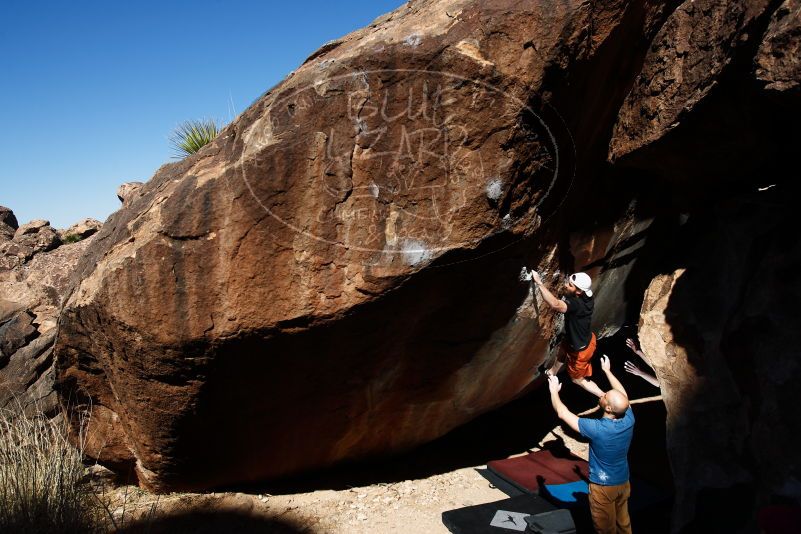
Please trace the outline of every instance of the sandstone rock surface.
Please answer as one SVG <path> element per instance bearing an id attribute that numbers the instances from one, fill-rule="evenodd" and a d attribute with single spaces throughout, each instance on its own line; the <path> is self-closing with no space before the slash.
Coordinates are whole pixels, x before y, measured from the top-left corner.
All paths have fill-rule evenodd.
<path id="1" fill-rule="evenodd" d="M 757 77 L 766 82 L 766 88 L 771 90 L 784 91 L 798 89 L 801 79 L 801 0 L 785 0 L 776 10 L 771 18 L 770 24 L 763 38 L 757 58 Z"/>
<path id="2" fill-rule="evenodd" d="M 6 207 L 0 206 L 0 242 L 12 239 L 18 226 L 18 223 L 12 210 Z"/>
<path id="3" fill-rule="evenodd" d="M 35 234 L 46 228 L 50 227 L 50 222 L 46 220 L 42 219 L 35 219 L 18 227 L 15 233 L 15 238 L 21 238 L 22 236 Z"/>
<path id="4" fill-rule="evenodd" d="M 565 272 L 585 268 L 597 278 L 595 330 L 607 334 L 638 314 L 643 291 L 655 273 L 672 273 L 654 280 L 642 310 L 642 342 L 658 373 L 669 411 L 669 447 L 677 485 L 676 525 L 692 527 L 699 511 L 714 517 L 708 492 L 747 490 L 741 508 L 749 511 L 798 477 L 779 473 L 782 460 L 796 466 L 797 444 L 761 443 L 761 428 L 785 436 L 776 407 L 792 394 L 781 376 L 795 376 L 797 353 L 768 357 L 798 328 L 788 302 L 798 291 L 757 284 L 763 277 L 794 280 L 798 237 L 762 188 L 794 199 L 791 156 L 798 146 L 799 101 L 790 90 L 776 101 L 773 82 L 793 77 L 792 20 L 781 16 L 776 2 L 476 2 L 466 1 L 413 2 L 340 39 L 328 43 L 249 108 L 208 147 L 179 163 L 164 166 L 103 225 L 81 262 L 61 316 L 55 345 L 59 393 L 93 405 L 88 452 L 119 470 L 135 469 L 143 484 L 158 490 L 199 488 L 283 476 L 345 460 L 395 452 L 423 443 L 528 390 L 537 369 L 557 345 L 558 320 L 516 277 L 523 265 L 538 268 L 555 287 Z M 672 254 L 681 243 L 697 243 L 691 255 Z M 760 367 L 756 383 L 747 381 L 749 365 Z M 725 204 L 747 190 L 756 199 Z M 776 312 L 765 301 L 765 295 L 780 302 Z"/>
<path id="5" fill-rule="evenodd" d="M 738 48 L 742 48 L 754 37 L 748 33 L 760 16 L 767 16 L 768 0 L 758 0 L 753 2 L 705 0 L 686 0 L 673 11 L 652 42 L 643 63 L 642 69 L 622 107 L 615 127 L 609 153 L 610 159 L 615 160 L 663 137 L 671 130 L 678 126 L 690 111 L 706 98 L 719 82 L 720 76 L 733 60 Z"/>
<path id="6" fill-rule="evenodd" d="M 571 70 L 572 59 L 602 65 L 628 56 L 646 30 L 636 26 L 619 35 L 616 17 L 657 20 L 662 5 L 628 8 L 621 2 L 590 6 L 579 2 L 503 4 L 450 1 L 412 3 L 319 50 L 277 87 L 268 92 L 199 154 L 160 169 L 132 200 L 107 221 L 78 271 L 78 281 L 61 315 L 56 347 L 63 395 L 87 394 L 96 410 L 95 443 L 127 444 L 91 451 L 110 465 L 135 465 L 142 482 L 155 489 L 196 488 L 290 474 L 342 460 L 400 451 L 434 438 L 525 391 L 555 343 L 553 318 L 517 278 L 522 265 L 538 266 L 558 288 L 561 273 L 574 267 L 556 253 L 564 214 L 544 224 L 566 200 L 576 162 L 566 125 L 574 124 L 583 143 L 605 144 L 595 122 L 614 118 L 606 98 L 562 118 L 538 95 L 547 76 L 573 76 L 578 85 L 589 83 L 588 72 Z M 622 101 L 624 90 L 611 86 L 608 97 Z M 559 97 L 574 98 L 564 82 Z"/>
<path id="7" fill-rule="evenodd" d="M 95 234 L 102 226 L 101 222 L 92 218 L 85 218 L 59 233 L 61 240 L 67 242 L 75 242 Z"/>
<path id="8" fill-rule="evenodd" d="M 81 256 L 90 244 L 91 238 L 79 243 L 50 248 L 62 243 L 56 232 L 46 220 L 29 222 L 18 229 L 13 241 L 0 242 L 0 408 L 15 403 L 32 412 L 37 409 L 51 416 L 59 413 L 59 401 L 54 391 L 53 344 L 55 338 L 57 317 L 62 304 L 61 300 L 69 285 L 69 279 Z M 4 213 L 4 221 L 11 221 L 16 227 L 16 219 L 10 209 Z"/>
<path id="9" fill-rule="evenodd" d="M 797 384 L 801 376 L 801 352 L 794 340 L 799 327 L 796 303 L 801 294 L 801 243 L 792 223 L 795 209 L 785 197 L 790 191 L 775 188 L 769 192 L 724 201 L 688 223 L 681 242 L 685 245 L 678 270 L 656 277 L 648 288 L 642 307 L 639 332 L 641 344 L 660 380 L 668 415 L 667 444 L 678 491 L 673 528 L 684 526 L 691 531 L 702 531 L 714 524 L 722 530 L 734 530 L 748 521 L 756 503 L 766 503 L 777 496 L 798 499 L 800 446 L 797 429 L 801 421 L 797 406 Z M 732 511 L 722 519 L 718 503 L 727 503 Z"/>
<path id="10" fill-rule="evenodd" d="M 62 243 L 57 231 L 50 226 L 49 221 L 43 220 L 34 220 L 16 228 L 5 222 L 0 221 L 0 237 L 7 236 L 9 240 L 0 239 L 0 271 L 20 266 L 29 260 L 37 253 L 52 250 Z M 7 210 L 5 217 L 8 222 L 16 225 L 16 219 L 10 209 L 3 208 Z M 13 228 L 13 235 L 9 232 Z"/>
<path id="11" fill-rule="evenodd" d="M 696 1 L 681 3 L 660 30 L 644 59 L 643 68 L 619 112 L 607 154 L 617 169 L 628 169 L 629 185 L 650 191 L 657 198 L 655 222 L 673 221 L 661 235 L 648 235 L 649 274 L 662 273 L 651 283 L 642 306 L 640 337 L 660 380 L 668 414 L 667 443 L 677 491 L 672 530 L 677 532 L 736 531 L 755 522 L 754 510 L 777 499 L 801 499 L 798 480 L 796 448 L 780 446 L 797 417 L 792 408 L 797 403 L 776 373 L 793 376 L 799 354 L 784 337 L 798 327 L 787 298 L 798 293 L 798 240 L 791 229 L 792 203 L 798 192 L 793 175 L 801 103 L 791 81 L 798 67 L 796 26 L 798 22 L 790 2 L 717 3 Z M 627 275 L 626 288 L 640 283 Z M 656 242 L 662 250 L 660 259 L 652 250 Z M 768 434 L 778 441 L 766 444 Z M 634 269 L 642 273 L 642 261 Z"/>
<path id="12" fill-rule="evenodd" d="M 120 201 L 124 204 L 128 203 L 133 200 L 133 199 L 141 189 L 142 185 L 142 182 L 127 182 L 120 185 L 117 190 L 117 196 Z"/>

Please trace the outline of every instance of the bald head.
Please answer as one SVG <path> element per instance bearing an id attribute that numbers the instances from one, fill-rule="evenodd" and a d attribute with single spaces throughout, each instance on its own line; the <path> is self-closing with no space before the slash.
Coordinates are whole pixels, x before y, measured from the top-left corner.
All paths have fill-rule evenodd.
<path id="1" fill-rule="evenodd" d="M 625 413 L 629 406 L 629 401 L 626 395 L 619 391 L 613 389 L 606 392 L 604 396 L 600 399 L 599 403 L 605 412 L 618 417 L 622 416 Z"/>

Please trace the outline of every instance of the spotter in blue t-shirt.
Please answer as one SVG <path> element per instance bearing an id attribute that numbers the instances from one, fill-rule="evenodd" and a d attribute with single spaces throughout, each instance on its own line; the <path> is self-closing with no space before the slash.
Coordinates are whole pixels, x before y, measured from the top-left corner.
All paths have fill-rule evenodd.
<path id="1" fill-rule="evenodd" d="M 579 432 L 590 440 L 589 469 L 590 473 L 589 477 L 590 482 L 600 485 L 609 486 L 623 484 L 629 480 L 629 470 L 627 457 L 633 434 L 633 430 L 635 419 L 630 406 L 622 417 L 617 419 L 605 418 L 596 419 L 586 418 L 579 418 L 578 422 Z"/>

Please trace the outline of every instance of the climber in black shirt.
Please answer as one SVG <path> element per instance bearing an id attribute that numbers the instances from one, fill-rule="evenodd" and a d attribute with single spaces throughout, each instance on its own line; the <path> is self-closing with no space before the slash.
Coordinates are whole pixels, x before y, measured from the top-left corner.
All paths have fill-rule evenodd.
<path id="1" fill-rule="evenodd" d="M 532 272 L 532 281 L 540 290 L 545 301 L 551 308 L 565 315 L 565 338 L 556 360 L 546 372 L 547 375 L 556 375 L 566 361 L 569 375 L 572 381 L 594 395 L 603 398 L 604 392 L 589 378 L 592 374 L 591 359 L 596 349 L 596 338 L 591 329 L 591 322 L 594 303 L 592 299 L 591 278 L 585 273 L 576 273 L 567 277 L 566 284 L 567 295 L 562 299 L 556 298 L 544 285 L 538 273 Z"/>

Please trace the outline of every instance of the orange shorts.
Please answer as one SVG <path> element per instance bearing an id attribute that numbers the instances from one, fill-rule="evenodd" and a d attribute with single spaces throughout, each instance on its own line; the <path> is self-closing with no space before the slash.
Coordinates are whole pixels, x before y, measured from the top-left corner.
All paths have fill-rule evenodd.
<path id="1" fill-rule="evenodd" d="M 567 355 L 567 371 L 571 379 L 583 378 L 592 376 L 592 371 L 591 360 L 596 348 L 596 338 L 594 333 L 593 333 L 587 347 L 577 352 L 571 351 L 565 344 L 565 351 Z"/>

